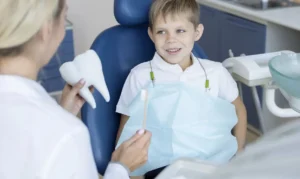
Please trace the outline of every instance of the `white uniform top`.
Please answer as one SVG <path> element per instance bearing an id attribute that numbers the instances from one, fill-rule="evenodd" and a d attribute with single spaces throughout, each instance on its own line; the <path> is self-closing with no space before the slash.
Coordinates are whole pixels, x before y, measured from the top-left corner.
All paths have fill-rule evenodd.
<path id="1" fill-rule="evenodd" d="M 160 83 L 177 82 L 181 81 L 191 85 L 197 84 L 200 91 L 205 91 L 205 79 L 206 81 L 205 73 L 200 64 L 197 60 L 200 60 L 207 74 L 210 85 L 210 89 L 208 93 L 213 96 L 222 98 L 223 99 L 232 102 L 238 97 L 238 89 L 236 83 L 226 68 L 223 67 L 221 63 L 207 60 L 198 59 L 192 54 L 193 64 L 184 71 L 182 69 L 178 64 L 170 64 L 166 62 L 156 53 L 151 61 L 152 67 L 155 77 L 156 83 Z M 138 65 L 132 69 L 124 85 L 117 107 L 116 112 L 129 116 L 128 106 L 139 92 L 142 89 L 146 87 L 151 83 L 150 74 L 151 69 L 149 62 L 145 62 Z"/>
<path id="2" fill-rule="evenodd" d="M 93 158 L 88 130 L 83 123 L 58 105 L 39 84 L 34 81 L 20 77 L 12 76 L 0 75 L 0 178 L 3 179 L 90 179 L 99 179 L 95 163 Z M 128 174 L 126 170 L 118 165 L 112 165 L 108 168 L 110 172 L 115 171 L 111 168 L 116 168 L 119 178 L 124 179 L 128 179 Z M 107 174 L 107 178 L 114 178 Z M 115 175 L 112 172 L 111 176 Z"/>

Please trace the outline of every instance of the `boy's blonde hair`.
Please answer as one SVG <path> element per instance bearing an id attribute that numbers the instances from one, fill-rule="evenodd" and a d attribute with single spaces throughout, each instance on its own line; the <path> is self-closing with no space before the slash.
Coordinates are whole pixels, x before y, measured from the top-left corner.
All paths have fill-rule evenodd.
<path id="1" fill-rule="evenodd" d="M 22 50 L 26 43 L 32 39 L 46 21 L 48 20 L 57 19 L 60 15 L 65 4 L 65 0 L 1 0 L 0 3 L 0 56 L 5 56 L 18 55 Z"/>
<path id="2" fill-rule="evenodd" d="M 195 28 L 199 25 L 200 17 L 200 12 L 199 7 L 196 1 L 194 0 L 154 0 L 154 1 L 151 7 L 149 15 L 149 25 L 152 30 L 155 23 L 155 22 L 160 14 L 164 18 L 168 15 L 176 15 L 181 13 L 185 13 L 190 16 L 189 17 L 190 22 L 194 24 Z"/>

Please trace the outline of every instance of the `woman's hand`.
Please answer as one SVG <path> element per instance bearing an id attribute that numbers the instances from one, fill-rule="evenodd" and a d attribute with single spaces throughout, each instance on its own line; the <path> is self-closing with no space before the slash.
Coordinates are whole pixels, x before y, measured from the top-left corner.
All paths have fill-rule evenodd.
<path id="1" fill-rule="evenodd" d="M 77 116 L 82 107 L 85 102 L 85 101 L 79 94 L 80 89 L 85 85 L 85 81 L 83 79 L 73 86 L 66 84 L 63 90 L 61 100 L 60 105 L 65 109 L 76 116 Z"/>
<path id="2" fill-rule="evenodd" d="M 119 162 L 128 167 L 130 171 L 133 171 L 138 168 L 142 166 L 148 159 L 148 151 L 151 139 L 151 133 L 147 131 L 145 131 L 145 132 L 141 134 L 137 133 L 131 138 L 120 145 L 114 152 L 112 156 L 112 161 L 115 162 Z"/>

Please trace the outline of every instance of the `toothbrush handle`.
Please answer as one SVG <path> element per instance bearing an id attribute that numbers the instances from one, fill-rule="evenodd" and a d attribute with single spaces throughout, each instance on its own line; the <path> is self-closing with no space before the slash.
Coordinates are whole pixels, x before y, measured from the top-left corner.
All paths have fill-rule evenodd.
<path id="1" fill-rule="evenodd" d="M 147 113 L 148 105 L 148 94 L 146 93 L 144 105 L 144 116 L 143 125 L 143 129 L 146 129 Z"/>

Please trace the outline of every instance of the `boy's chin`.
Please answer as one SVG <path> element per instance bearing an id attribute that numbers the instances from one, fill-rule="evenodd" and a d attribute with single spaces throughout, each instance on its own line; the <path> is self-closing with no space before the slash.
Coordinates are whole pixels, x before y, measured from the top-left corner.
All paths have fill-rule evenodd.
<path id="1" fill-rule="evenodd" d="M 163 58 L 163 60 L 170 64 L 178 64 L 182 62 L 186 56 L 187 56 L 189 55 L 184 55 L 182 52 L 177 54 L 171 54 L 158 52 L 159 55 L 161 55 L 159 56 Z"/>
<path id="2" fill-rule="evenodd" d="M 178 64 L 182 62 L 183 60 L 183 58 L 182 57 L 178 57 L 174 58 L 176 57 L 170 58 L 171 57 L 167 58 L 164 58 L 167 60 L 164 60 L 170 64 Z"/>

